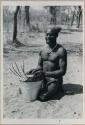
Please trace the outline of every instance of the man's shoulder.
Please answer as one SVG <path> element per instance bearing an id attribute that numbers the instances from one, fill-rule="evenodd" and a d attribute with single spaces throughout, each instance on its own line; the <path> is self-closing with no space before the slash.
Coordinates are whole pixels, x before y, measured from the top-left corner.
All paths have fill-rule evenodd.
<path id="1" fill-rule="evenodd" d="M 46 47 L 44 47 L 40 50 L 39 55 L 43 55 L 41 54 L 43 53 L 46 51 Z"/>
<path id="2" fill-rule="evenodd" d="M 59 55 L 67 55 L 67 51 L 66 50 L 63 46 L 59 44 L 59 48 L 58 51 Z"/>
<path id="3" fill-rule="evenodd" d="M 47 46 L 45 46 L 41 48 L 40 52 L 45 52 L 47 50 Z"/>

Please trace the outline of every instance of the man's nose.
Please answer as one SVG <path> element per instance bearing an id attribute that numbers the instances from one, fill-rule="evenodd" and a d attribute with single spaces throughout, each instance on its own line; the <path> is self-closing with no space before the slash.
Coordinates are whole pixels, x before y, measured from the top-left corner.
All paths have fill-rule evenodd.
<path id="1" fill-rule="evenodd" d="M 50 35 L 47 35 L 47 38 L 50 38 Z"/>

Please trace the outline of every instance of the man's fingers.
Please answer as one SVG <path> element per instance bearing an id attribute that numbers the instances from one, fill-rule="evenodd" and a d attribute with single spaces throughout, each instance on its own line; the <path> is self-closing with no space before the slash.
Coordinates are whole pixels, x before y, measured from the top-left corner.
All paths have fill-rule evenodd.
<path id="1" fill-rule="evenodd" d="M 38 71 L 34 73 L 36 74 L 35 75 L 39 76 L 43 75 L 43 72 L 42 71 Z"/>
<path id="2" fill-rule="evenodd" d="M 33 74 L 37 73 L 38 71 L 40 74 L 41 70 L 39 69 L 32 69 L 26 73 L 26 75 Z"/>
<path id="3" fill-rule="evenodd" d="M 29 74 L 33 74 L 33 73 L 37 72 L 37 69 L 33 69 L 29 71 Z"/>
<path id="4" fill-rule="evenodd" d="M 33 71 L 32 69 L 32 73 L 37 73 L 38 71 L 38 69 L 34 69 Z"/>
<path id="5" fill-rule="evenodd" d="M 32 74 L 32 73 L 34 69 L 32 69 L 24 74 L 28 75 L 31 74 Z"/>
<path id="6" fill-rule="evenodd" d="M 26 71 L 25 75 L 29 75 L 31 73 L 27 72 Z"/>
<path id="7" fill-rule="evenodd" d="M 30 74 L 32 73 L 32 70 L 31 70 L 27 73 Z"/>

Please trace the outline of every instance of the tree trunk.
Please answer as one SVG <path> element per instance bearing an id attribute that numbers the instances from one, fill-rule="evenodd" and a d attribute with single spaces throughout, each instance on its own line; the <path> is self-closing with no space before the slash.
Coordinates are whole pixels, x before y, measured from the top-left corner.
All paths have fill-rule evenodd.
<path id="1" fill-rule="evenodd" d="M 78 13 L 77 24 L 77 28 L 81 27 L 80 26 L 80 22 L 82 15 L 82 10 L 80 5 L 78 8 Z"/>
<path id="2" fill-rule="evenodd" d="M 26 24 L 30 26 L 30 18 L 29 9 L 30 7 L 29 6 L 25 6 L 25 14 Z"/>
<path id="3" fill-rule="evenodd" d="M 17 18 L 18 12 L 20 7 L 18 5 L 14 14 L 14 25 L 13 38 L 13 42 L 16 42 L 17 36 Z"/>
<path id="4" fill-rule="evenodd" d="M 72 16 L 71 25 L 72 27 L 73 24 L 75 15 L 75 11 L 74 11 Z"/>
<path id="5" fill-rule="evenodd" d="M 50 24 L 52 24 L 56 25 L 56 7 L 54 6 L 50 6 L 49 10 L 50 10 L 51 17 Z"/>

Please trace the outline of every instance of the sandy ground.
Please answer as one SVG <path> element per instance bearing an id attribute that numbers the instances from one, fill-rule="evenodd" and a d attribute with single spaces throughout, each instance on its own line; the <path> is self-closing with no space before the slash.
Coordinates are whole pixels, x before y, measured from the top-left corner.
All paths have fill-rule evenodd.
<path id="1" fill-rule="evenodd" d="M 9 67 L 11 67 L 11 64 L 15 62 L 15 61 L 19 64 L 17 65 L 21 65 L 23 60 L 24 60 L 25 64 L 25 71 L 29 70 L 31 68 L 35 68 L 37 64 L 38 58 L 38 52 L 44 45 L 45 44 L 44 35 L 42 34 L 39 36 L 34 37 L 34 35 L 32 34 L 26 38 L 26 37 L 21 38 L 19 35 L 19 39 L 26 44 L 30 46 L 26 47 L 14 48 L 13 47 L 4 45 L 4 58 L 3 65 L 4 81 L 3 85 L 4 97 L 4 118 L 22 118 L 20 119 L 27 118 L 53 118 L 51 119 L 56 118 L 66 118 L 64 119 L 72 118 L 77 119 L 82 118 L 83 108 L 83 71 L 82 52 L 82 45 L 81 47 L 82 41 L 82 37 L 81 32 L 75 32 L 71 34 L 61 34 L 61 38 L 60 36 L 59 39 L 63 44 L 66 48 L 68 52 L 68 63 L 67 72 L 65 76 L 64 77 L 64 88 L 73 92 L 75 94 L 73 95 L 65 95 L 63 96 L 59 99 L 55 99 L 45 102 L 41 102 L 37 100 L 33 102 L 29 103 L 28 102 L 23 100 L 21 95 L 19 92 L 19 80 L 10 72 Z M 29 44 L 30 38 L 32 42 L 30 43 Z M 5 38 L 4 41 L 6 41 Z"/>

